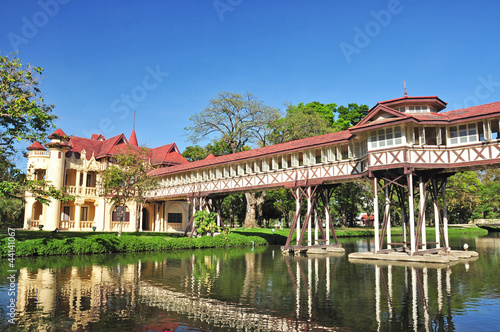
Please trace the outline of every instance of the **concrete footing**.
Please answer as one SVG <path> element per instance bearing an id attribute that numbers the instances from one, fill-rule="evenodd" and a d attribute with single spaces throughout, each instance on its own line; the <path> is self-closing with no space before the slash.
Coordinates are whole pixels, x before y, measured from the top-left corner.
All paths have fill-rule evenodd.
<path id="1" fill-rule="evenodd" d="M 311 246 L 296 246 L 282 247 L 282 253 L 288 253 L 298 255 L 302 254 L 313 255 L 322 255 L 345 254 L 345 249 L 338 245 L 315 245 Z"/>
<path id="2" fill-rule="evenodd" d="M 478 257 L 478 253 L 474 251 L 464 251 L 452 250 L 448 252 L 441 251 L 430 253 L 421 252 L 417 255 L 411 255 L 406 252 L 375 253 L 371 252 L 352 253 L 348 255 L 349 261 L 354 260 L 369 260 L 392 261 L 403 262 L 424 263 L 447 264 L 459 261 L 461 259 L 469 259 Z"/>

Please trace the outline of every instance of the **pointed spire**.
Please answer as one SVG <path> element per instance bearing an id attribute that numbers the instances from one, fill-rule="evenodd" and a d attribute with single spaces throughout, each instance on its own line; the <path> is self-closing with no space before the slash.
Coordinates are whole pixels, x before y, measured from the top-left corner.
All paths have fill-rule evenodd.
<path id="1" fill-rule="evenodd" d="M 136 138 L 135 127 L 135 111 L 134 111 L 133 128 L 130 136 L 129 143 L 129 144 L 134 146 L 138 146 L 137 137 Z"/>
<path id="2" fill-rule="evenodd" d="M 406 82 L 404 79 L 404 97 L 408 97 L 407 92 L 406 86 Z"/>

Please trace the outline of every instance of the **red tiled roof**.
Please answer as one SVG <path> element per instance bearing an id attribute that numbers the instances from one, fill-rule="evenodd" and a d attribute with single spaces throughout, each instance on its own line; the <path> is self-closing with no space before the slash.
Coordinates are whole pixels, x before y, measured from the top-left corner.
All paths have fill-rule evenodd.
<path id="1" fill-rule="evenodd" d="M 102 142 L 101 148 L 96 156 L 95 155 L 96 159 L 112 155 L 112 149 L 117 145 L 123 142 L 127 143 L 126 139 L 123 133 L 118 135 L 113 137 Z"/>
<path id="2" fill-rule="evenodd" d="M 480 118 L 480 117 L 497 113 L 500 113 L 500 101 L 491 103 L 460 109 L 448 111 L 439 114 L 448 116 L 449 121 L 453 121 L 466 119 L 471 118 Z"/>
<path id="3" fill-rule="evenodd" d="M 71 147 L 71 151 L 78 153 L 81 153 L 84 149 L 86 152 L 86 159 L 89 161 L 94 153 L 96 157 L 103 143 L 103 141 L 92 139 L 85 138 L 81 137 L 70 136 L 70 140 L 69 143 Z"/>
<path id="4" fill-rule="evenodd" d="M 205 159 L 205 160 L 209 160 L 215 158 L 215 157 L 211 152 Z"/>
<path id="5" fill-rule="evenodd" d="M 150 174 L 155 176 L 159 176 L 164 174 L 191 170 L 235 162 L 240 162 L 251 159 L 283 153 L 287 153 L 314 147 L 319 147 L 336 142 L 346 141 L 353 135 L 347 130 L 345 131 L 339 132 L 313 137 L 260 148 L 252 150 L 244 151 L 238 153 L 221 156 L 209 159 L 205 159 L 181 165 L 166 168 L 154 169 Z"/>
<path id="6" fill-rule="evenodd" d="M 50 139 L 54 139 L 53 138 L 59 139 L 57 138 L 66 139 L 69 137 L 59 128 L 47 137 Z"/>
<path id="7" fill-rule="evenodd" d="M 28 147 L 27 146 L 27 150 L 41 150 L 46 151 L 46 148 L 43 146 L 37 141 L 36 141 L 33 143 Z"/>
<path id="8" fill-rule="evenodd" d="M 94 140 L 105 140 L 105 137 L 101 134 L 92 134 L 91 139 Z"/>

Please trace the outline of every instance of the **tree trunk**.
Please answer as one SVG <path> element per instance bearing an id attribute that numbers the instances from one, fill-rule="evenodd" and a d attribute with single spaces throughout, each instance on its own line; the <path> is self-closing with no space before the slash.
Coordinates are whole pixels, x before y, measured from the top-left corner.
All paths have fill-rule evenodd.
<path id="1" fill-rule="evenodd" d="M 256 193 L 245 193 L 245 197 L 247 202 L 247 206 L 244 224 L 244 228 L 253 228 L 257 227 L 257 213 L 258 207 L 264 203 L 265 192 L 262 192 L 258 198 Z"/>

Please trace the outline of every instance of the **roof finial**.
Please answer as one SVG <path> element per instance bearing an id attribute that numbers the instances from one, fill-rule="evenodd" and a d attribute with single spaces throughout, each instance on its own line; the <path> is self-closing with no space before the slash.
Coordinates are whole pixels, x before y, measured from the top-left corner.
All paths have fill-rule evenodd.
<path id="1" fill-rule="evenodd" d="M 407 94 L 406 84 L 406 81 L 404 79 L 404 97 L 405 97 L 409 96 Z"/>

